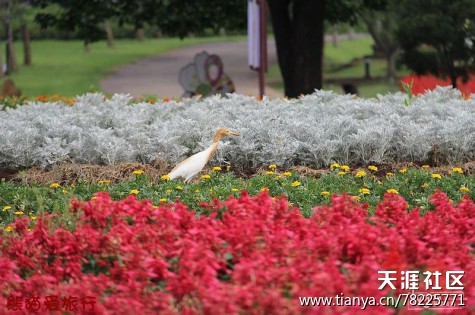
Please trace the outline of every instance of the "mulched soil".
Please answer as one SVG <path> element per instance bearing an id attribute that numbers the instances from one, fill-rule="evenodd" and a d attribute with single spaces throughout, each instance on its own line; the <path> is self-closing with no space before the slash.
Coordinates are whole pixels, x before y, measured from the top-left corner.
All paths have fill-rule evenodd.
<path id="1" fill-rule="evenodd" d="M 55 166 L 50 169 L 33 168 L 22 170 L 17 170 L 6 168 L 0 168 L 0 180 L 3 181 L 30 184 L 48 185 L 55 182 L 65 185 L 76 183 L 80 180 L 86 181 L 92 183 L 101 180 L 109 180 L 113 183 L 134 178 L 133 171 L 138 169 L 142 170 L 154 181 L 158 181 L 162 175 L 167 174 L 171 168 L 163 161 L 156 161 L 152 164 L 130 163 L 125 163 L 109 166 L 67 163 Z M 378 171 L 374 173 L 377 177 L 383 177 L 389 172 L 395 173 L 404 168 L 413 167 L 420 168 L 421 165 L 410 163 L 394 163 L 390 164 L 374 164 L 378 167 Z M 461 167 L 465 175 L 471 175 L 475 174 L 475 160 L 461 165 L 447 165 L 431 167 L 430 171 L 434 173 L 447 174 L 452 171 L 452 167 Z M 315 169 L 304 166 L 295 166 L 287 169 L 302 176 L 319 177 L 329 172 L 329 168 L 321 169 Z M 247 178 L 255 175 L 264 174 L 268 169 L 266 166 L 259 168 L 242 170 L 234 169 L 232 171 L 237 177 Z M 352 168 L 351 173 L 355 173 L 359 170 L 368 170 L 364 166 Z M 283 172 L 287 170 L 277 169 L 277 172 Z M 205 173 L 210 170 L 206 168 L 203 172 Z M 199 180 L 198 176 L 195 180 Z"/>

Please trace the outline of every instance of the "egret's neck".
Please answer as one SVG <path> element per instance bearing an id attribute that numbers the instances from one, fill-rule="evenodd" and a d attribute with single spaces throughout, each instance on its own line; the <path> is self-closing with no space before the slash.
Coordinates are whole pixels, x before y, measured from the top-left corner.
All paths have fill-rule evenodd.
<path id="1" fill-rule="evenodd" d="M 222 137 L 223 135 L 220 133 L 216 133 L 213 139 L 213 143 L 218 143 Z"/>
<path id="2" fill-rule="evenodd" d="M 219 139 L 215 142 L 213 138 L 213 144 L 206 150 L 209 152 L 208 155 L 208 160 L 207 158 L 208 162 L 209 162 L 209 161 L 215 153 L 217 150 L 219 142 Z M 220 136 L 219 138 L 221 138 Z"/>

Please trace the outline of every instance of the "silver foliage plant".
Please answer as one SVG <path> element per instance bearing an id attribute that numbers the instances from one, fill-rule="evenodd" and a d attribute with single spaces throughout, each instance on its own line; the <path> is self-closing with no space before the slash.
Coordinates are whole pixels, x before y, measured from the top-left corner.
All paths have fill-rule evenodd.
<path id="1" fill-rule="evenodd" d="M 337 94 L 329 91 L 319 91 L 296 100 L 264 98 L 261 102 L 252 97 L 235 95 L 159 103 L 152 105 L 147 103 L 131 104 L 131 97 L 127 95 L 115 95 L 107 101 L 102 94 L 86 94 L 78 97 L 75 106 L 68 106 L 62 103 L 33 103 L 0 112 L 0 166 L 12 168 L 37 166 L 46 167 L 65 161 L 110 165 L 128 161 L 148 163 L 156 158 L 164 159 L 171 165 L 206 148 L 219 127 L 226 127 L 241 134 L 239 138 L 225 138 L 213 160 L 213 164 L 229 163 L 238 168 L 257 167 L 274 163 L 286 167 L 297 165 L 320 167 L 336 162 L 344 164 L 409 161 L 424 162 L 436 154 L 445 162 L 455 163 L 475 159 L 475 101 L 464 99 L 456 89 L 440 88 L 416 98 L 411 106 L 404 106 L 405 95 L 401 93 L 382 95 L 369 99 Z"/>

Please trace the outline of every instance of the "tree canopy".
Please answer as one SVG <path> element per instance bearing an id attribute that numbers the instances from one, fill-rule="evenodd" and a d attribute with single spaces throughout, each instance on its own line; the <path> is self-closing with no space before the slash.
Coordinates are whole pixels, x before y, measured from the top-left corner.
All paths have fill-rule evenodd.
<path id="1" fill-rule="evenodd" d="M 79 36 L 89 43 L 105 38 L 105 34 L 102 24 L 106 19 L 117 18 L 120 24 L 127 23 L 131 24 L 138 28 L 142 27 L 145 23 L 159 27 L 164 32 L 169 35 L 183 37 L 201 32 L 206 29 L 210 29 L 216 32 L 222 27 L 230 30 L 237 29 L 246 29 L 246 2 L 237 0 L 231 1 L 210 0 L 202 1 L 164 0 L 41 0 L 33 0 L 34 5 L 44 8 L 50 5 L 57 5 L 62 9 L 55 12 L 48 11 L 37 14 L 36 21 L 43 27 L 55 26 L 59 28 L 78 32 Z"/>
<path id="2" fill-rule="evenodd" d="M 453 86 L 457 87 L 457 78 L 468 79 L 475 66 L 475 2 L 471 0 L 453 0 L 449 2 L 445 0 L 402 0 L 399 5 L 401 10 L 399 23 L 398 38 L 403 51 L 402 60 L 406 65 L 418 74 L 425 74 L 430 73 L 439 77 L 450 77 Z"/>

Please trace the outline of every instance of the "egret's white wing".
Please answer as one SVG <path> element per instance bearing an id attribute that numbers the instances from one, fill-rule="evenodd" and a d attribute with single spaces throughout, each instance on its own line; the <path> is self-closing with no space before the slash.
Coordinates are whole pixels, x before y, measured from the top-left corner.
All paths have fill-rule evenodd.
<path id="1" fill-rule="evenodd" d="M 210 151 L 209 149 L 198 153 L 186 159 L 180 163 L 168 174 L 171 180 L 181 177 L 183 178 L 187 178 L 196 174 L 202 170 L 207 163 Z"/>

